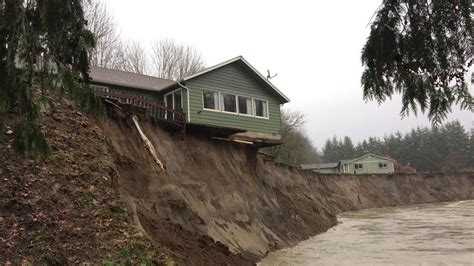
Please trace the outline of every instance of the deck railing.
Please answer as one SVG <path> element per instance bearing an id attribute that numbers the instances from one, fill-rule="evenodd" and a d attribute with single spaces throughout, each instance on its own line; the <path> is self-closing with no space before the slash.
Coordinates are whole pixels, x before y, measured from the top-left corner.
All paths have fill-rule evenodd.
<path id="1" fill-rule="evenodd" d="M 90 87 L 92 87 L 96 95 L 100 97 L 116 100 L 124 104 L 128 104 L 141 107 L 146 108 L 151 115 L 159 122 L 163 123 L 167 126 L 171 127 L 174 129 L 184 130 L 186 125 L 186 115 L 184 112 L 167 107 L 159 101 L 151 98 L 144 95 L 129 93 L 125 91 L 117 89 L 101 86 L 94 85 Z"/>

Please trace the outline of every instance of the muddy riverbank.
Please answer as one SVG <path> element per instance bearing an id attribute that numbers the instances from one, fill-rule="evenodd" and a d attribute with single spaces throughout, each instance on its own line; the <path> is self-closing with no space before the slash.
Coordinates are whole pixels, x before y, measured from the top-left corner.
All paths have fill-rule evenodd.
<path id="1" fill-rule="evenodd" d="M 144 132 L 156 148 L 159 157 L 166 167 L 165 171 L 160 170 L 143 145 L 126 114 L 116 114 L 115 119 L 109 119 L 100 125 L 108 139 L 119 175 L 117 181 L 119 191 L 134 208 L 137 219 L 158 245 L 166 245 L 166 231 L 156 235 L 152 226 L 164 220 L 181 226 L 184 232 L 192 232 L 214 241 L 233 254 L 238 254 L 254 263 L 270 251 L 291 246 L 312 236 L 326 231 L 337 223 L 336 215 L 341 212 L 380 207 L 474 199 L 474 173 L 433 173 L 374 175 L 320 175 L 293 167 L 274 163 L 271 158 L 261 154 L 247 145 L 214 140 L 201 136 L 170 134 L 143 117 L 140 121 Z M 196 254 L 181 252 L 181 247 L 185 244 L 167 248 L 170 253 L 184 263 L 219 263 L 218 257 L 204 255 L 213 247 L 205 246 L 196 248 Z M 202 259 L 196 262 L 195 255 Z"/>

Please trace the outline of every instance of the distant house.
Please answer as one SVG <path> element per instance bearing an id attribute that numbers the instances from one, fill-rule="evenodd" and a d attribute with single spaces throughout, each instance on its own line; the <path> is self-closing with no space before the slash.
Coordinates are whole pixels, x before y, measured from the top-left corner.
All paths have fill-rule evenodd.
<path id="1" fill-rule="evenodd" d="M 384 157 L 369 153 L 365 155 L 358 158 L 345 160 L 341 160 L 338 162 L 332 163 L 310 164 L 301 165 L 301 169 L 308 169 L 320 173 L 336 173 L 359 174 L 378 174 L 393 173 L 395 172 L 393 159 Z"/>
<path id="2" fill-rule="evenodd" d="M 335 162 L 337 163 L 329 163 L 309 164 L 305 164 L 301 165 L 301 168 L 304 169 L 313 170 L 314 172 L 323 173 L 340 173 L 339 168 L 339 162 Z"/>
<path id="3" fill-rule="evenodd" d="M 177 81 L 169 80 L 127 72 L 95 67 L 91 68 L 91 82 L 99 95 L 119 99 L 125 103 L 143 106 L 154 106 L 153 111 L 159 119 L 170 120 L 183 119 L 187 130 L 207 133 L 215 136 L 233 140 L 238 140 L 265 146 L 279 144 L 281 124 L 280 113 L 280 106 L 288 102 L 288 98 L 243 58 L 239 56 Z M 166 108 L 164 113 L 159 111 L 155 103 L 149 101 L 159 102 Z"/>

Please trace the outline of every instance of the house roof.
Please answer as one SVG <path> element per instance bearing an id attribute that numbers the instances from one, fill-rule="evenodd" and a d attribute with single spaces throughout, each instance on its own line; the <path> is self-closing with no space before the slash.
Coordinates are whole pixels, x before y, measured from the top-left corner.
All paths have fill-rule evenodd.
<path id="1" fill-rule="evenodd" d="M 380 159 L 391 161 L 396 161 L 390 158 L 385 157 L 373 154 L 374 153 L 369 153 L 367 154 L 366 154 L 360 157 L 350 160 L 342 160 L 339 162 L 344 163 L 349 163 L 360 160 L 360 159 L 370 156 L 376 157 Z"/>
<path id="2" fill-rule="evenodd" d="M 338 163 L 321 163 L 317 164 L 302 164 L 301 167 L 303 169 L 326 169 L 335 168 L 340 164 Z"/>
<path id="3" fill-rule="evenodd" d="M 99 67 L 90 67 L 90 73 L 91 81 L 94 82 L 103 83 L 134 88 L 155 91 L 161 91 L 172 87 L 179 86 L 181 82 L 185 82 L 192 79 L 210 72 L 217 69 L 236 62 L 240 62 L 245 66 L 278 95 L 279 95 L 284 103 L 289 102 L 289 98 L 285 95 L 274 85 L 260 73 L 241 56 L 236 57 L 221 63 L 205 69 L 201 71 L 186 77 L 178 81 L 169 80 L 141 74 Z"/>
<path id="4" fill-rule="evenodd" d="M 354 160 L 352 159 L 343 159 L 338 161 L 343 164 L 352 162 Z"/>
<path id="5" fill-rule="evenodd" d="M 174 83 L 174 81 L 166 79 L 163 79 L 151 76 L 129 72 L 118 70 L 110 69 L 99 67 L 90 67 L 90 73 L 91 81 L 94 82 L 110 84 L 114 85 L 130 87 L 135 88 L 155 91 L 159 91 L 169 85 Z"/>
<path id="6" fill-rule="evenodd" d="M 285 95 L 274 85 L 260 73 L 246 60 L 242 56 L 238 56 L 229 60 L 228 60 L 221 63 L 205 69 L 201 71 L 186 77 L 178 81 L 168 85 L 167 87 L 163 88 L 164 89 L 177 85 L 182 82 L 185 82 L 192 79 L 203 75 L 212 71 L 230 64 L 236 62 L 240 62 L 254 73 L 261 80 L 280 96 L 285 103 L 291 100 Z"/>

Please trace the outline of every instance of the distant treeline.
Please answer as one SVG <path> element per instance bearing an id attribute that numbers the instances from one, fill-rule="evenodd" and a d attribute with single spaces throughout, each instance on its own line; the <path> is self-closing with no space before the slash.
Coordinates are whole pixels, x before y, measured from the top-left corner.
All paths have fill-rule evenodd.
<path id="1" fill-rule="evenodd" d="M 405 165 L 409 165 L 419 171 L 449 171 L 474 170 L 474 144 L 473 131 L 469 132 L 457 121 L 453 121 L 439 127 L 419 127 L 404 135 L 399 132 L 381 138 L 371 137 L 355 145 L 350 138 L 346 136 L 341 140 L 336 137 L 327 140 L 322 150 L 322 158 L 324 162 L 335 162 L 342 159 L 354 158 L 369 153 L 388 156 Z"/>

